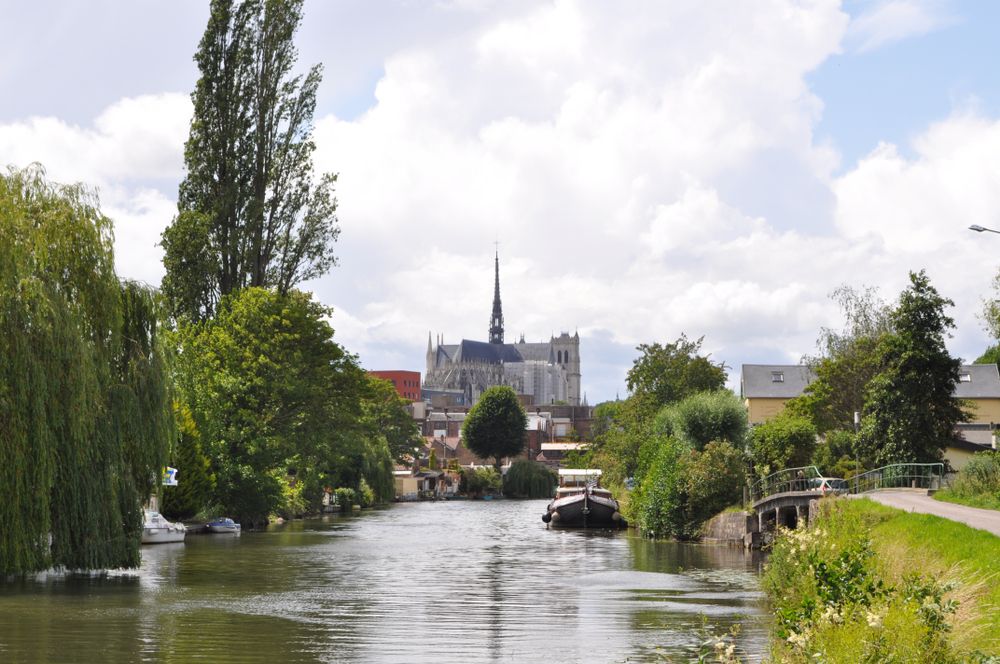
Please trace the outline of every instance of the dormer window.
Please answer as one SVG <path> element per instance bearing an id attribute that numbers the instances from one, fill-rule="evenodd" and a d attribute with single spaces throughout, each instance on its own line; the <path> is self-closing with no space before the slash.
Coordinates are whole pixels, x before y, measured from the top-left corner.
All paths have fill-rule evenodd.
<path id="1" fill-rule="evenodd" d="M 971 383 L 972 381 L 971 373 L 964 372 L 959 374 L 959 382 Z"/>
<path id="2" fill-rule="evenodd" d="M 779 371 L 771 371 L 771 377 L 772 383 L 784 383 L 784 376 L 783 372 Z"/>

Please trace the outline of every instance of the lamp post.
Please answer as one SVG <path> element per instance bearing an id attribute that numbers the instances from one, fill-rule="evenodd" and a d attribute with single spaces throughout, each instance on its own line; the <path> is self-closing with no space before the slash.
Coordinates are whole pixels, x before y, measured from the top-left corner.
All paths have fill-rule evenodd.
<path id="1" fill-rule="evenodd" d="M 974 224 L 969 226 L 969 229 L 976 232 L 990 232 L 1000 234 L 1000 231 L 989 228 L 984 227 L 980 225 Z"/>

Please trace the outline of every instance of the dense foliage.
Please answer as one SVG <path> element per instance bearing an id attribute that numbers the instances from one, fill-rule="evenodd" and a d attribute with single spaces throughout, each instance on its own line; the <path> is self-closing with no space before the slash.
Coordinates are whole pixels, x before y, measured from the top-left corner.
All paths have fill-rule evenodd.
<path id="1" fill-rule="evenodd" d="M 211 464 L 202 447 L 200 433 L 188 407 L 176 402 L 174 409 L 177 425 L 177 440 L 170 458 L 170 465 L 179 470 L 177 486 L 163 488 L 160 511 L 170 519 L 191 519 L 209 504 L 214 494 L 215 486 L 215 476 L 211 469 Z"/>
<path id="2" fill-rule="evenodd" d="M 470 409 L 462 427 L 462 436 L 467 448 L 482 459 L 493 457 L 495 467 L 499 473 L 503 457 L 515 457 L 523 451 L 525 444 L 525 429 L 527 425 L 527 418 L 514 390 L 506 386 L 495 386 L 484 391 L 474 406 Z"/>
<path id="3" fill-rule="evenodd" d="M 461 472 L 459 490 L 463 494 L 473 497 L 479 497 L 488 494 L 497 494 L 501 489 L 502 481 L 500 473 L 494 467 L 478 467 L 476 468 L 463 468 Z"/>
<path id="4" fill-rule="evenodd" d="M 967 418 L 954 394 L 959 375 L 960 360 L 950 356 L 945 346 L 945 336 L 954 323 L 944 312 L 944 307 L 954 305 L 935 290 L 924 273 L 910 273 L 910 285 L 900 296 L 898 304 L 892 314 L 893 332 L 883 337 L 879 345 L 879 371 L 868 384 L 858 445 L 861 456 L 877 466 L 893 463 L 942 461 L 944 450 L 954 433 L 956 424 Z"/>
<path id="5" fill-rule="evenodd" d="M 399 463 L 412 462 L 423 442 L 416 422 L 407 410 L 409 402 L 400 396 L 390 381 L 367 375 L 367 393 L 362 403 L 363 420 L 370 429 L 385 437 L 392 458 Z"/>
<path id="6" fill-rule="evenodd" d="M 723 365 L 711 362 L 708 356 L 699 354 L 704 337 L 691 341 L 682 335 L 675 342 L 664 344 L 640 344 L 637 348 L 640 354 L 627 374 L 626 382 L 631 395 L 630 399 L 643 417 L 651 416 L 666 404 L 675 402 L 697 392 L 722 389 L 725 383 L 726 375 Z"/>
<path id="7" fill-rule="evenodd" d="M 58 186 L 47 181 L 40 166 L 0 175 L 0 358 L 0 497 L 0 575 L 28 573 L 54 566 L 78 570 L 138 566 L 142 521 L 141 507 L 157 485 L 172 435 L 173 422 L 164 357 L 153 298 L 145 288 L 133 283 L 120 283 L 114 272 L 112 222 L 100 212 L 97 197 L 81 186 Z"/>
<path id="8" fill-rule="evenodd" d="M 247 288 L 223 299 L 216 318 L 182 326 L 179 331 L 178 380 L 209 452 L 217 481 L 215 500 L 229 513 L 251 523 L 264 521 L 270 513 L 293 509 L 288 500 L 298 500 L 297 491 L 306 505 L 318 505 L 325 486 L 357 488 L 366 479 L 379 500 L 392 499 L 392 458 L 377 418 L 366 418 L 363 404 L 372 386 L 354 358 L 332 339 L 333 331 L 325 319 L 329 312 L 304 293 L 293 291 L 284 295 L 263 288 Z"/>
<path id="9" fill-rule="evenodd" d="M 185 152 L 186 175 L 179 188 L 177 216 L 163 234 L 165 276 L 162 287 L 175 315 L 196 319 L 213 316 L 221 298 L 245 286 L 272 287 L 284 295 L 302 281 L 322 275 L 335 263 L 331 248 L 338 234 L 334 189 L 336 175 L 312 176 L 312 121 L 321 74 L 320 66 L 313 66 L 304 77 L 291 75 L 298 55 L 292 40 L 301 20 L 302 0 L 212 0 L 208 24 L 195 57 L 201 76 L 192 95 L 194 111 Z"/>
<path id="10" fill-rule="evenodd" d="M 749 448 L 756 476 L 763 477 L 782 469 L 801 467 L 809 464 L 816 446 L 816 431 L 809 420 L 787 412 L 783 412 L 776 417 L 752 428 Z"/>
<path id="11" fill-rule="evenodd" d="M 503 486 L 503 492 L 506 497 L 527 499 L 550 498 L 554 495 L 555 490 L 558 485 L 558 474 L 542 464 L 524 459 L 515 460 L 504 477 Z"/>
<path id="12" fill-rule="evenodd" d="M 664 414 L 668 421 L 671 432 L 697 451 L 712 441 L 728 441 L 742 448 L 748 428 L 746 408 L 740 399 L 731 391 L 721 389 L 712 391 L 696 393 L 669 407 Z"/>

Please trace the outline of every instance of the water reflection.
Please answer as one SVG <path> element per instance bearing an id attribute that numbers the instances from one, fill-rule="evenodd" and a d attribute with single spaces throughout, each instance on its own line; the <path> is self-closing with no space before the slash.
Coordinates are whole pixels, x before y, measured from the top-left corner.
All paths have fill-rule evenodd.
<path id="1" fill-rule="evenodd" d="M 98 578 L 55 577 L 0 586 L 0 661 L 313 662 L 368 661 L 408 662 L 661 661 L 663 657 L 686 659 L 695 651 L 707 628 L 721 634 L 736 622 L 745 625 L 739 646 L 748 653 L 763 653 L 764 637 L 756 578 L 757 560 L 736 549 L 648 541 L 628 534 L 548 530 L 539 519 L 544 502 L 493 501 L 401 505 L 356 516 L 330 517 L 232 536 L 189 536 L 187 544 L 145 547 L 142 569 L 135 573 L 114 573 Z"/>

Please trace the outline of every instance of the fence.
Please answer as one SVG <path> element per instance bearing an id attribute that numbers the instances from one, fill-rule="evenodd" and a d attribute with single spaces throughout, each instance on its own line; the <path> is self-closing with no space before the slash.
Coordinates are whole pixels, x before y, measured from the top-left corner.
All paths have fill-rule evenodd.
<path id="1" fill-rule="evenodd" d="M 751 500 L 755 502 L 763 498 L 774 494 L 795 491 L 804 491 L 812 488 L 811 480 L 822 477 L 820 471 L 814 466 L 799 467 L 781 470 L 755 482 L 751 489 Z"/>
<path id="2" fill-rule="evenodd" d="M 944 463 L 910 463 L 908 464 L 894 464 L 869 471 L 853 477 L 848 480 L 851 493 L 857 494 L 881 489 L 904 488 L 931 489 L 938 489 L 942 487 L 944 480 Z"/>

